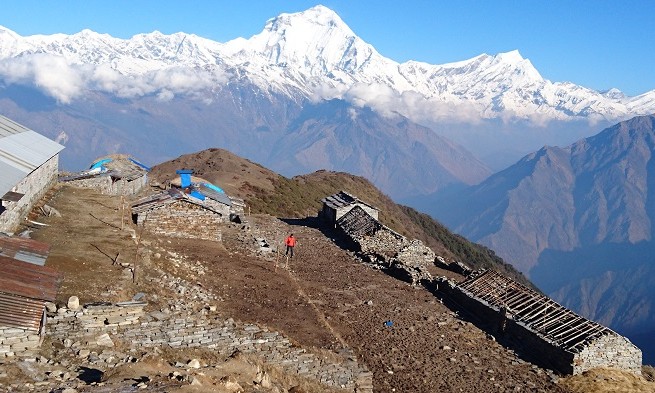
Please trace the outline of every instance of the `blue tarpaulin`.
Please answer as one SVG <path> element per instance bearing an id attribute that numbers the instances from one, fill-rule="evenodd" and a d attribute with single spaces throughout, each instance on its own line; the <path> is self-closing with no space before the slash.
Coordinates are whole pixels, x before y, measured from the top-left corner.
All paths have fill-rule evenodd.
<path id="1" fill-rule="evenodd" d="M 225 193 L 224 190 L 219 187 L 214 185 L 210 183 L 203 183 L 204 186 L 213 190 L 224 194 Z"/>
<path id="2" fill-rule="evenodd" d="M 181 170 L 177 170 L 176 173 L 180 175 L 181 184 L 181 188 L 186 188 L 190 186 L 191 186 L 191 174 L 194 172 L 191 170 L 187 170 L 183 169 Z"/>
<path id="3" fill-rule="evenodd" d="M 88 169 L 94 169 L 99 168 L 103 170 L 107 170 L 106 169 L 103 165 L 112 161 L 112 159 L 111 158 L 108 158 L 101 160 L 92 164 L 90 168 Z"/>
<path id="4" fill-rule="evenodd" d="M 205 199 L 205 196 L 196 190 L 193 190 L 189 195 L 198 199 L 202 201 L 206 200 Z"/>

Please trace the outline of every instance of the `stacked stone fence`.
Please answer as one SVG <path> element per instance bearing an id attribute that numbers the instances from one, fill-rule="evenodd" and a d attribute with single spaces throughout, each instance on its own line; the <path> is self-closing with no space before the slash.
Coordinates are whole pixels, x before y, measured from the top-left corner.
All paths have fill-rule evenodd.
<path id="1" fill-rule="evenodd" d="M 136 348 L 146 348 L 168 346 L 172 348 L 189 348 L 200 347 L 214 350 L 227 357 L 236 351 L 246 354 L 254 354 L 268 364 L 276 365 L 289 372 L 317 380 L 326 385 L 345 389 L 355 392 L 372 392 L 372 374 L 351 357 L 335 361 L 333 356 L 327 357 L 296 346 L 284 335 L 253 324 L 240 324 L 230 318 L 226 319 L 219 317 L 212 318 L 205 315 L 187 315 L 175 312 L 145 312 L 143 303 L 118 305 L 114 304 L 88 305 L 77 311 L 62 308 L 57 313 L 49 313 L 47 320 L 47 331 L 53 339 L 61 341 L 80 341 L 92 346 L 113 346 L 113 340 L 121 340 Z"/>
<path id="2" fill-rule="evenodd" d="M 0 327 L 0 359 L 7 357 L 11 357 L 37 349 L 42 342 L 42 338 L 37 330 L 12 327 L 5 327 Z"/>

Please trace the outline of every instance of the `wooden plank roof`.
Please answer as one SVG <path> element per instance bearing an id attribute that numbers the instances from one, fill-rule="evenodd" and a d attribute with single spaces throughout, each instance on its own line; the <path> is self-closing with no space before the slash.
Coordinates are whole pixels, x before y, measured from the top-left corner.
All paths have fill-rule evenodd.
<path id="1" fill-rule="evenodd" d="M 344 191 L 340 191 L 323 199 L 322 203 L 333 209 L 337 209 L 343 207 L 358 203 L 363 204 L 371 208 L 379 211 L 379 209 Z"/>
<path id="2" fill-rule="evenodd" d="M 544 339 L 570 352 L 576 353 L 582 350 L 589 342 L 608 334 L 619 335 L 610 329 L 593 321 L 587 319 L 562 306 L 551 299 L 495 271 L 488 270 L 478 275 L 472 276 L 458 285 L 459 288 L 499 309 L 504 308 L 512 315 L 513 319 L 523 324 Z"/>

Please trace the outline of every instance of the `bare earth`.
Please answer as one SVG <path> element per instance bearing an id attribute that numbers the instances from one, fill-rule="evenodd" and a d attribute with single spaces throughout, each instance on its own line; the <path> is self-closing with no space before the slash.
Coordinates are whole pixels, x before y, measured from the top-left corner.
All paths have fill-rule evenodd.
<path id="1" fill-rule="evenodd" d="M 226 224 L 222 243 L 185 239 L 155 238 L 143 233 L 126 220 L 121 224 L 120 199 L 98 195 L 89 190 L 59 187 L 49 195 L 47 203 L 61 211 L 62 217 L 31 217 L 51 226 L 35 230 L 31 237 L 53 245 L 47 265 L 63 272 L 65 276 L 57 301 L 64 305 L 70 295 L 78 295 L 82 302 L 129 300 L 137 291 L 145 293 L 151 310 L 163 309 L 172 299 L 185 304 L 185 297 L 152 282 L 154 277 L 177 277 L 217 297 L 217 313 L 244 322 L 254 322 L 284 333 L 299 345 L 338 352 L 350 349 L 374 374 L 374 389 L 380 392 L 567 392 L 549 372 L 524 361 L 513 352 L 503 347 L 474 325 L 460 318 L 425 289 L 416 289 L 362 263 L 350 252 L 340 248 L 337 234 L 316 228 L 315 220 L 282 220 L 268 216 L 249 216 L 249 230 L 238 224 Z M 219 359 L 207 351 L 164 350 L 137 354 L 141 361 L 107 371 L 101 384 L 78 384 L 77 391 L 130 391 L 139 377 L 148 376 L 148 385 L 142 391 L 187 391 L 226 392 L 225 378 L 233 378 L 246 392 L 331 391 L 270 370 L 275 379 L 271 388 L 252 385 L 256 359 Z M 188 382 L 170 382 L 175 363 L 196 357 L 209 366 L 201 377 L 202 387 L 190 386 Z M 50 391 L 22 387 L 25 382 L 34 383 L 34 378 L 14 363 L 0 365 L 0 390 L 13 391 Z M 289 261 L 275 252 L 261 253 L 256 238 L 265 238 L 274 250 L 291 231 L 299 239 L 295 257 Z M 70 359 L 58 343 L 45 342 L 41 351 L 44 357 L 68 364 L 67 369 L 84 365 L 84 359 Z M 119 264 L 124 263 L 136 268 L 136 283 Z M 204 307 L 188 298 L 188 307 Z M 643 389 L 652 389 L 652 383 L 647 383 Z M 138 251 L 136 239 L 142 236 Z M 130 343 L 122 343 L 127 352 Z"/>

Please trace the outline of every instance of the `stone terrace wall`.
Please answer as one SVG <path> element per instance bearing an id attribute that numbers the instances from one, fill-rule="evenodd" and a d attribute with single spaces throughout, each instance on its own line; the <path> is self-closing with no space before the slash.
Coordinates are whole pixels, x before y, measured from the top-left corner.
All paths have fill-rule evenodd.
<path id="1" fill-rule="evenodd" d="M 5 206 L 6 210 L 1 214 L 0 225 L 0 232 L 13 232 L 18 226 L 33 206 L 48 190 L 55 181 L 58 170 L 58 161 L 59 155 L 57 154 L 36 169 L 15 186 L 12 191 L 25 194 L 18 202 L 5 202 Z"/>
<path id="2" fill-rule="evenodd" d="M 7 357 L 11 357 L 38 348 L 41 342 L 41 338 L 38 331 L 27 329 L 12 327 L 0 326 L 0 359 Z"/>
<path id="3" fill-rule="evenodd" d="M 268 364 L 278 365 L 288 371 L 317 380 L 329 386 L 340 387 L 355 392 L 372 392 L 372 374 L 353 360 L 345 359 L 339 363 L 320 355 L 312 353 L 291 344 L 289 339 L 279 333 L 251 324 L 240 324 L 231 319 L 211 318 L 204 315 L 191 316 L 173 312 L 157 312 L 145 313 L 141 304 L 127 306 L 109 305 L 87 305 L 80 312 L 63 309 L 49 315 L 47 329 L 50 335 L 55 339 L 70 345 L 72 341 L 84 341 L 91 345 L 113 345 L 112 338 L 124 340 L 134 347 L 151 347 L 168 346 L 173 348 L 190 347 L 202 347 L 212 349 L 227 357 L 236 351 L 249 354 L 255 354 Z"/>
<path id="4" fill-rule="evenodd" d="M 176 201 L 145 213 L 138 214 L 137 224 L 144 225 L 145 230 L 152 233 L 173 237 L 177 237 L 199 239 L 215 241 L 221 241 L 222 237 L 221 226 L 223 218 L 219 214 L 200 206 L 184 201 Z"/>

